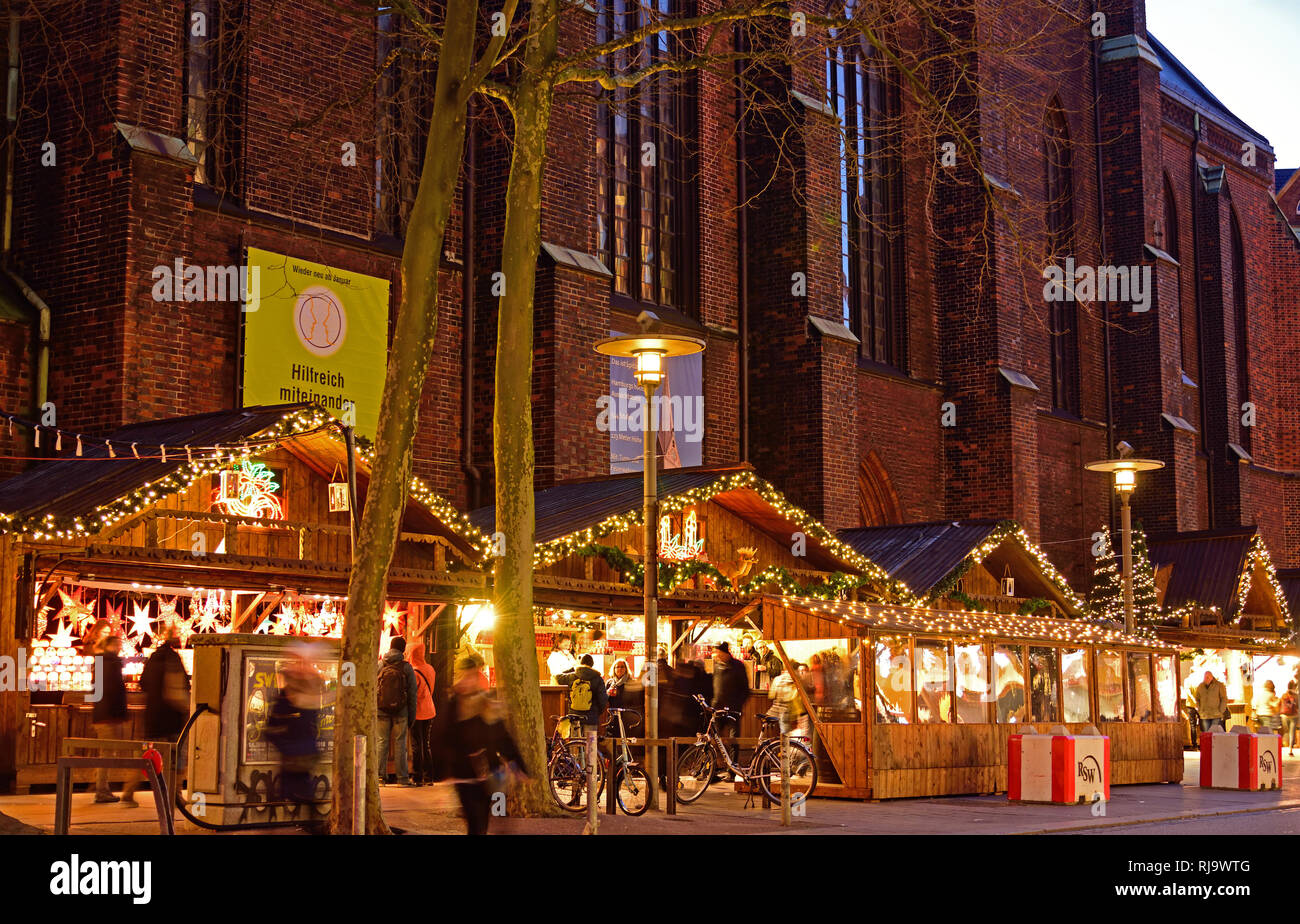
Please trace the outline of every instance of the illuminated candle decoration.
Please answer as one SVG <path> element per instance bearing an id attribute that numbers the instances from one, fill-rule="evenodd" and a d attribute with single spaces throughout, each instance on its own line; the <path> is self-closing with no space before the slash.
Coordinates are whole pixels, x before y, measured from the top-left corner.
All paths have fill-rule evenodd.
<path id="1" fill-rule="evenodd" d="M 219 509 L 228 515 L 260 519 L 283 520 L 285 516 L 282 499 L 278 495 L 280 487 L 273 471 L 263 463 L 241 460 L 232 472 L 223 472 L 220 485 L 213 493 L 212 508 Z M 228 473 L 236 475 L 237 487 L 234 498 L 229 497 L 229 486 L 225 477 Z"/>
<path id="2" fill-rule="evenodd" d="M 660 558 L 669 561 L 677 561 L 696 560 L 702 557 L 704 542 L 703 538 L 698 536 L 698 523 L 696 510 L 690 510 L 684 515 L 681 536 L 673 534 L 670 514 L 660 517 L 658 536 Z"/>

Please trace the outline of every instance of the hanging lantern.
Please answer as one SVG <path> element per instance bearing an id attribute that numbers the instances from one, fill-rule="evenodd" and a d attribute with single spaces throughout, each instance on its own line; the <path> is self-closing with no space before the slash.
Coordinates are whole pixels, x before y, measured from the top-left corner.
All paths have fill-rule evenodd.
<path id="1" fill-rule="evenodd" d="M 1011 574 L 1008 566 L 1004 568 L 1004 575 L 1001 579 L 1001 591 L 1004 596 L 1015 597 L 1015 579 Z"/>
<path id="2" fill-rule="evenodd" d="M 329 512 L 347 512 L 350 508 L 350 495 L 348 482 L 330 482 L 329 487 Z"/>
<path id="3" fill-rule="evenodd" d="M 218 500 L 223 503 L 231 503 L 239 500 L 240 471 L 227 469 L 220 472 Z"/>

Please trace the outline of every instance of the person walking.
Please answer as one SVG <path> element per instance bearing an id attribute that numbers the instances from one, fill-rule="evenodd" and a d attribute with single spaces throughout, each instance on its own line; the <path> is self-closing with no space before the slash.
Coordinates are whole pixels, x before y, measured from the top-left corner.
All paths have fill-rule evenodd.
<path id="1" fill-rule="evenodd" d="M 1297 693 L 1297 684 L 1294 680 L 1288 682 L 1287 690 L 1279 699 L 1279 712 L 1284 743 L 1288 749 L 1288 756 L 1293 756 L 1293 752 L 1297 729 L 1300 724 L 1300 697 Z"/>
<path id="2" fill-rule="evenodd" d="M 781 734 L 793 734 L 798 730 L 799 720 L 803 713 L 803 707 L 799 692 L 799 686 L 789 671 L 782 671 L 773 681 L 768 694 L 773 703 L 767 714 L 778 718 Z"/>
<path id="3" fill-rule="evenodd" d="M 1213 673 L 1207 670 L 1204 675 L 1203 682 L 1196 687 L 1193 694 L 1200 720 L 1200 731 L 1205 732 L 1212 731 L 1217 726 L 1219 731 L 1226 730 L 1224 723 L 1229 714 L 1228 703 L 1228 695 L 1225 685 L 1214 677 Z"/>
<path id="4" fill-rule="evenodd" d="M 457 661 L 449 700 L 433 721 L 433 734 L 436 779 L 450 779 L 454 783 L 469 835 L 487 835 L 494 799 L 502 798 L 511 773 L 528 774 L 528 770 L 515 742 L 506 728 L 503 711 L 494 697 L 480 686 L 478 666 L 472 658 L 464 657 Z"/>
<path id="5" fill-rule="evenodd" d="M 145 663 L 140 681 L 145 697 L 144 731 L 147 738 L 175 743 L 189 716 L 190 702 L 190 679 L 177 650 L 181 647 L 179 626 L 170 621 L 165 627 L 157 645 Z M 131 791 L 124 787 L 122 802 L 126 807 L 136 805 Z M 175 759 L 178 771 L 183 757 L 177 752 Z"/>
<path id="6" fill-rule="evenodd" d="M 418 711 L 417 682 L 412 665 L 405 659 L 406 639 L 396 636 L 384 657 L 377 679 L 377 697 L 380 743 L 377 765 L 381 784 L 385 782 L 390 744 L 394 746 L 394 758 L 398 786 L 413 786 L 409 773 L 407 746 L 407 732 Z"/>
<path id="7" fill-rule="evenodd" d="M 313 662 L 320 660 L 321 654 L 312 643 L 296 643 L 289 648 L 291 659 L 279 670 L 282 684 L 269 709 L 264 734 L 280 756 L 280 783 L 282 798 L 294 805 L 294 813 L 306 811 L 308 829 L 315 833 L 326 833 L 326 825 L 316 814 L 314 778 L 320 754 L 319 735 L 319 718 L 325 703 L 324 681 Z"/>
<path id="8" fill-rule="evenodd" d="M 1275 686 L 1272 680 L 1266 680 L 1260 694 L 1256 697 L 1255 708 L 1258 726 L 1260 731 L 1266 733 L 1277 733 L 1281 727 L 1281 720 L 1279 712 L 1280 699 L 1276 694 Z"/>
<path id="9" fill-rule="evenodd" d="M 412 743 L 414 782 L 418 785 L 432 784 L 433 780 L 431 741 L 431 731 L 436 712 L 433 693 L 436 675 L 434 668 L 425 660 L 425 646 L 421 641 L 411 646 L 410 663 L 416 679 L 417 693 L 417 702 L 413 727 Z"/>
<path id="10" fill-rule="evenodd" d="M 102 684 L 99 700 L 93 704 L 92 721 L 96 739 L 125 740 L 128 732 L 127 696 L 120 655 L 121 639 L 117 635 L 97 633 L 93 645 L 93 655 L 103 659 L 95 665 L 101 674 Z M 111 791 L 107 769 L 101 768 L 96 770 L 94 803 L 113 803 L 121 801 Z M 139 782 L 139 772 L 128 771 L 124 785 L 122 799 L 133 805 L 133 793 Z"/>

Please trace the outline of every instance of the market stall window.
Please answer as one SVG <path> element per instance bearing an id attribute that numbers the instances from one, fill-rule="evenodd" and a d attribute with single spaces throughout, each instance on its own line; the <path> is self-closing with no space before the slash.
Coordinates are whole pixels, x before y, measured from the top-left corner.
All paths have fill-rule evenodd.
<path id="1" fill-rule="evenodd" d="M 1053 648 L 1033 646 L 1029 648 L 1029 659 L 1032 712 L 1032 720 L 1036 722 L 1060 722 L 1060 679 L 1057 649 Z"/>
<path id="2" fill-rule="evenodd" d="M 994 655 L 994 677 L 996 704 L 996 721 L 1000 724 L 1017 723 L 1027 721 L 1027 710 L 1024 653 L 1022 646 L 997 646 Z"/>
<path id="3" fill-rule="evenodd" d="M 1102 722 L 1118 722 L 1124 720 L 1124 678 L 1123 657 L 1118 651 L 1097 651 L 1098 720 Z"/>
<path id="4" fill-rule="evenodd" d="M 1154 720 L 1151 683 L 1150 658 L 1146 653 L 1130 652 L 1126 655 L 1128 668 L 1127 674 L 1130 709 L 1130 721 L 1149 722 Z"/>
<path id="5" fill-rule="evenodd" d="M 922 725 L 952 722 L 952 680 L 950 674 L 949 652 L 947 642 L 930 640 L 918 640 L 915 645 L 915 653 L 917 673 L 917 722 Z"/>
<path id="6" fill-rule="evenodd" d="M 1088 651 L 1084 649 L 1064 649 L 1062 653 L 1062 677 L 1064 693 L 1064 721 L 1068 723 L 1085 723 L 1091 721 L 1090 677 Z"/>
<path id="7" fill-rule="evenodd" d="M 978 644 L 959 644 L 955 646 L 956 720 L 959 724 L 984 724 L 988 722 L 988 660 L 985 646 Z"/>
<path id="8" fill-rule="evenodd" d="M 824 722 L 861 722 L 861 688 L 859 662 L 860 658 L 858 641 L 854 638 L 843 639 L 799 640 L 782 641 L 782 646 L 788 658 L 802 682 L 818 720 Z"/>
<path id="9" fill-rule="evenodd" d="M 879 640 L 875 647 L 876 718 L 878 722 L 885 723 L 910 724 L 912 720 L 912 672 L 910 652 L 907 639 Z"/>
<path id="10" fill-rule="evenodd" d="M 1179 713 L 1177 679 L 1175 668 L 1175 660 L 1173 655 L 1160 655 L 1155 657 L 1155 700 L 1158 717 L 1163 720 L 1179 720 Z"/>

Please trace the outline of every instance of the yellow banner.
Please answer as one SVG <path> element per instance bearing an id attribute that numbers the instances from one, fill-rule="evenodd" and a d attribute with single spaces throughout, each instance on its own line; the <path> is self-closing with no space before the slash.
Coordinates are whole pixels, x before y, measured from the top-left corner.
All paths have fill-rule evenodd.
<path id="1" fill-rule="evenodd" d="M 386 369 L 389 281 L 253 248 L 247 249 L 248 293 L 244 314 L 243 406 L 306 402 L 317 402 L 339 419 L 348 419 L 350 403 L 354 408 L 356 433 L 374 439 Z"/>

